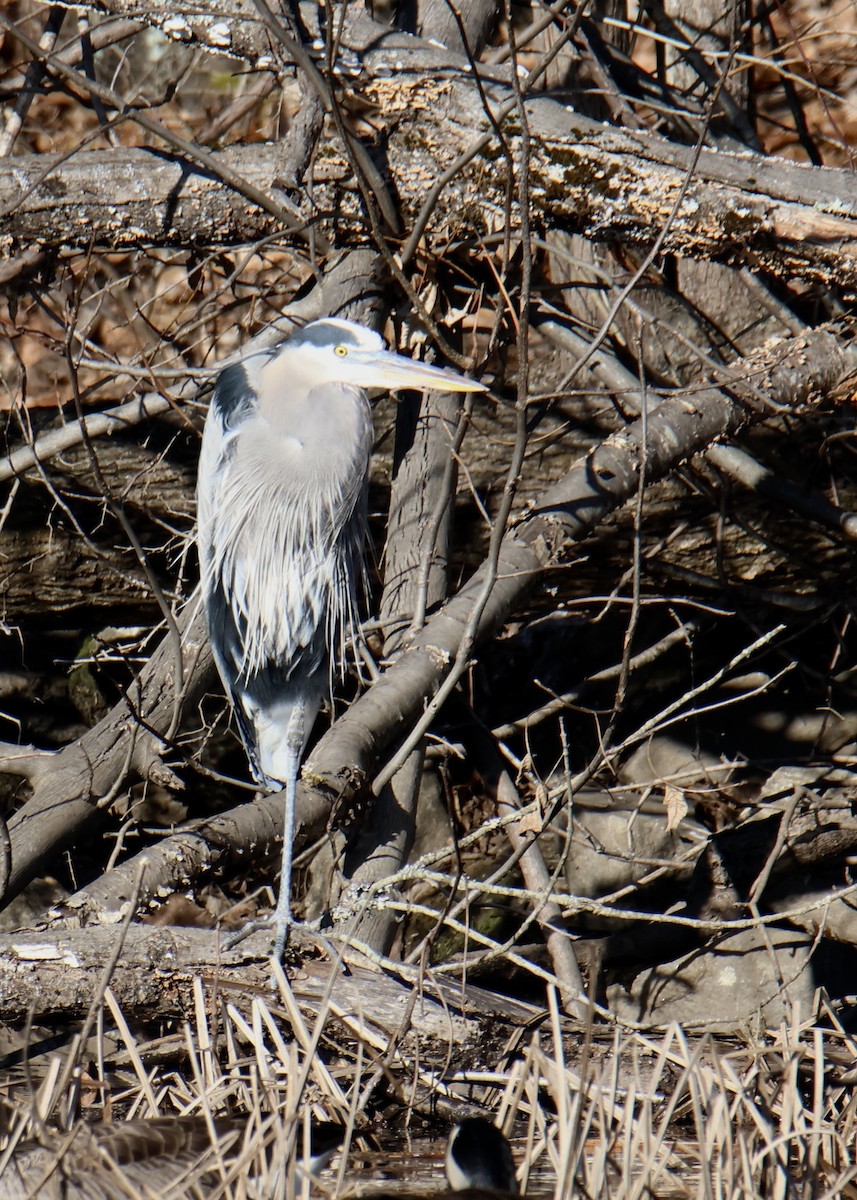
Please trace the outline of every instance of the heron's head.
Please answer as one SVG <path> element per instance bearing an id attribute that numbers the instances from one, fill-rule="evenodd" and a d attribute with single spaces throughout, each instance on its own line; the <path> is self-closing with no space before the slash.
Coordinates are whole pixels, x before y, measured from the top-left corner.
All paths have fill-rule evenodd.
<path id="1" fill-rule="evenodd" d="M 335 383 L 363 388 L 434 390 L 447 392 L 486 391 L 485 385 L 451 371 L 435 367 L 388 351 L 381 337 L 373 331 L 354 322 L 333 318 L 325 318 L 311 323 L 295 333 L 283 344 L 278 353 L 279 367 L 294 373 L 311 386 Z"/>

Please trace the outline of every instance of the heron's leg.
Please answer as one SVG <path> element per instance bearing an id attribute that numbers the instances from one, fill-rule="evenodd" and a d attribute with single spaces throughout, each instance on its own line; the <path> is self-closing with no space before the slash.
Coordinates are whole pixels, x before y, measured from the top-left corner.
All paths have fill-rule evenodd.
<path id="1" fill-rule="evenodd" d="M 274 917 L 276 932 L 273 956 L 276 960 L 281 960 L 288 937 L 289 929 L 294 923 L 291 908 L 291 883 L 295 829 L 296 797 L 300 760 L 305 742 L 305 729 L 307 710 L 306 703 L 302 699 L 295 704 L 290 714 L 286 735 L 287 759 L 286 764 L 284 824 L 279 894 Z"/>
<path id="2" fill-rule="evenodd" d="M 295 814 L 297 779 L 300 759 L 295 754 L 294 758 L 290 757 L 288 777 L 285 782 L 285 803 L 281 867 L 278 900 L 274 916 L 276 935 L 273 953 L 274 959 L 281 960 L 287 942 L 289 929 L 294 922 L 291 910 L 291 882 L 295 828 Z"/>

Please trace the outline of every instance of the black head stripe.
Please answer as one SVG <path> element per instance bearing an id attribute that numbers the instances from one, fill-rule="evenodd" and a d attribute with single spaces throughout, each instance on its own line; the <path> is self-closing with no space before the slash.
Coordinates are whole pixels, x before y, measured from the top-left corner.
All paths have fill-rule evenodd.
<path id="1" fill-rule="evenodd" d="M 359 347 L 360 343 L 353 333 L 337 324 L 323 320 L 319 320 L 292 334 L 287 343 L 291 346 L 309 345 L 323 347 L 331 347 L 337 344 Z"/>

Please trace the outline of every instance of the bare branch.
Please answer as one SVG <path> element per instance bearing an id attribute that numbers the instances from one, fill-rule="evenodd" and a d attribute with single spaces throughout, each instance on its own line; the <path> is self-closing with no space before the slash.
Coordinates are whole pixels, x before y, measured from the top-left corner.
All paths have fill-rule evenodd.
<path id="1" fill-rule="evenodd" d="M 788 407 L 823 394 L 857 370 L 857 351 L 826 328 L 748 356 L 740 369 L 723 373 L 731 379 L 729 392 L 707 387 L 663 402 L 648 419 L 647 442 L 643 447 L 640 420 L 600 445 L 547 492 L 530 514 L 503 539 L 495 585 L 479 625 L 480 640 L 497 628 L 547 565 L 556 564 L 611 511 L 635 494 L 640 463 L 645 460 L 645 480 L 652 482 L 714 440 L 768 414 L 759 404 L 760 395 L 773 407 Z M 306 770 L 314 776 L 334 778 L 336 791 L 349 786 L 345 774 L 361 778 L 374 769 L 382 749 L 433 711 L 432 698 L 448 673 L 482 587 L 481 569 L 428 624 L 405 653 L 321 740 L 312 753 Z"/>
<path id="2" fill-rule="evenodd" d="M 26 245 L 52 247 L 74 245 L 204 244 L 248 241 L 272 230 L 272 204 L 248 205 L 240 192 L 257 197 L 273 195 L 276 168 L 269 146 L 250 146 L 207 155 L 208 170 L 186 156 L 178 159 L 148 151 L 91 152 L 84 161 L 60 162 L 58 158 L 9 159 L 0 172 L 0 211 L 7 214 L 4 235 L 11 253 Z M 702 150 L 693 180 L 664 240 L 664 250 L 684 256 L 747 265 L 790 280 L 797 278 L 846 289 L 857 286 L 857 220 L 841 198 L 850 194 L 851 174 L 834 168 L 810 168 L 783 160 Z M 388 30 L 347 12 L 342 45 L 360 55 L 365 79 L 364 98 L 387 119 L 389 161 L 405 222 L 414 218 L 425 199 L 426 183 L 451 163 L 462 162 L 436 203 L 431 228 L 469 223 L 472 230 L 484 229 L 486 213 L 502 210 L 506 179 L 490 150 L 481 96 L 457 56 Z M 624 133 L 572 112 L 552 99 L 526 101 L 533 146 L 529 164 L 534 222 L 615 243 L 648 247 L 657 239 L 690 170 L 694 151 L 643 131 Z M 340 238 L 353 215 L 359 224 L 359 196 L 338 185 L 351 174 L 348 159 L 332 144 L 315 172 L 313 219 L 329 234 L 324 214 L 336 212 Z M 508 124 L 515 104 L 510 88 L 487 73 L 495 121 Z M 508 141 L 519 150 L 514 126 L 508 126 Z"/>

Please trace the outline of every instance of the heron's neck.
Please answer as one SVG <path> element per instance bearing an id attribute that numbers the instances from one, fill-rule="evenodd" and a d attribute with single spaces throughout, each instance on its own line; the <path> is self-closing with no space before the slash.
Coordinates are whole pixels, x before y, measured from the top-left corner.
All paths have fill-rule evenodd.
<path id="1" fill-rule="evenodd" d="M 314 386 L 299 374 L 289 373 L 280 359 L 275 359 L 263 369 L 257 414 L 272 432 L 303 449 L 308 456 L 337 457 L 338 449 L 349 451 L 360 439 L 360 432 L 369 414 L 368 400 L 363 390 L 344 384 L 325 384 Z"/>

